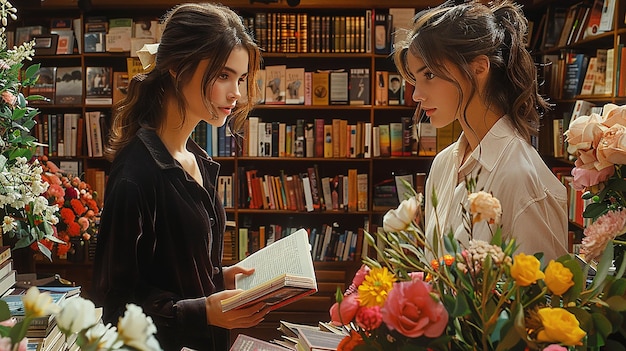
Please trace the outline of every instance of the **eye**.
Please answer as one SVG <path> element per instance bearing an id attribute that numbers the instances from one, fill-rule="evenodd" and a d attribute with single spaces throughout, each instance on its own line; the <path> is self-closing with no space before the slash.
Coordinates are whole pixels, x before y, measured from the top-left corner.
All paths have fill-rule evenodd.
<path id="1" fill-rule="evenodd" d="M 241 84 L 245 82 L 246 82 L 247 78 L 245 75 L 244 77 L 240 77 L 238 81 L 239 84 Z"/>
<path id="2" fill-rule="evenodd" d="M 219 75 L 219 79 L 223 79 L 224 80 L 228 79 L 229 75 L 227 73 L 223 73 Z"/>
<path id="3" fill-rule="evenodd" d="M 427 80 L 431 80 L 435 78 L 436 76 L 431 72 L 424 72 L 424 76 Z"/>

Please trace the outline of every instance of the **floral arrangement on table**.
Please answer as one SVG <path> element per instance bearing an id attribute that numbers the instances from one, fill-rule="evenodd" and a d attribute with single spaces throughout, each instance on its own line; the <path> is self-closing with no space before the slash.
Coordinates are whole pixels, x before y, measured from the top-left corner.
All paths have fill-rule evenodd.
<path id="1" fill-rule="evenodd" d="M 78 250 L 83 250 L 85 243 L 97 234 L 97 218 L 99 214 L 99 209 L 96 199 L 97 194 L 93 190 L 90 185 L 76 176 L 59 169 L 57 165 L 44 156 L 40 156 L 39 161 L 43 169 L 42 179 L 49 184 L 47 191 L 42 195 L 48 199 L 49 205 L 57 205 L 60 209 L 57 214 L 59 221 L 54 227 L 54 236 L 63 242 L 54 241 L 44 238 L 41 243 L 60 258 L 65 258 L 69 252 L 76 255 Z"/>
<path id="2" fill-rule="evenodd" d="M 613 104 L 606 104 L 602 110 L 602 115 L 594 113 L 587 116 L 580 116 L 571 122 L 569 128 L 565 133 L 568 152 L 576 157 L 575 166 L 572 171 L 573 179 L 572 185 L 575 189 L 584 191 L 583 198 L 589 202 L 584 210 L 583 217 L 592 219 L 592 224 L 585 228 L 584 235 L 582 242 L 584 253 L 588 259 L 596 259 L 601 253 L 601 249 L 605 243 L 613 241 L 615 254 L 615 266 L 622 266 L 626 249 L 626 238 L 624 225 L 626 224 L 626 180 L 624 176 L 626 160 L 626 106 L 620 106 Z"/>
<path id="3" fill-rule="evenodd" d="M 48 292 L 41 292 L 35 287 L 31 287 L 22 298 L 25 312 L 24 319 L 19 322 L 11 316 L 9 308 L 6 302 L 0 299 L 0 351 L 27 350 L 29 340 L 25 336 L 30 323 L 36 318 L 53 315 L 59 328 L 67 340 L 74 340 L 81 350 L 91 350 L 95 351 L 114 350 L 158 351 L 162 350 L 154 335 L 157 329 L 150 317 L 145 315 L 137 305 L 128 304 L 124 315 L 119 320 L 116 326 L 99 322 L 99 314 L 92 302 L 79 296 L 72 297 L 58 305 L 52 302 L 52 298 Z"/>
<path id="4" fill-rule="evenodd" d="M 468 197 L 463 213 L 466 229 L 471 236 L 473 225 L 486 220 L 494 233 L 490 242 L 470 239 L 468 247 L 463 247 L 450 232 L 443 236 L 443 247 L 439 247 L 438 240 L 428 241 L 422 227 L 421 194 L 414 194 L 384 216 L 382 229 L 373 236 L 366 232 L 367 241 L 377 250 L 378 260 L 365 258 L 350 287 L 345 292 L 337 291 L 337 301 L 330 309 L 332 323 L 351 331 L 340 343 L 338 350 L 483 350 L 533 350 L 556 351 L 597 349 L 610 344 L 610 350 L 624 350 L 623 346 L 613 344 L 606 338 L 611 334 L 626 331 L 626 281 L 623 277 L 623 264 L 614 276 L 607 275 L 613 258 L 612 245 L 607 242 L 588 243 L 588 248 L 602 252 L 595 277 L 590 283 L 587 279 L 589 266 L 583 266 L 569 254 L 548 262 L 542 262 L 542 253 L 517 253 L 515 239 L 504 240 L 498 223 L 501 213 L 500 201 L 484 191 L 473 192 L 473 181 L 468 181 Z M 433 194 L 432 199 L 436 210 L 438 198 Z M 377 246 L 376 241 L 382 241 L 384 248 Z"/>
<path id="5" fill-rule="evenodd" d="M 35 124 L 34 117 L 39 113 L 37 109 L 29 106 L 28 101 L 45 99 L 41 96 L 32 95 L 26 98 L 22 92 L 23 87 L 32 86 L 38 78 L 39 65 L 32 65 L 23 71 L 23 61 L 32 59 L 34 52 L 34 41 L 23 43 L 18 47 L 8 48 L 5 31 L 9 19 L 16 20 L 17 10 L 6 0 L 0 0 L 0 94 L 0 214 L 4 242 L 10 242 L 13 248 L 24 248 L 36 242 L 40 251 L 50 259 L 51 255 L 48 249 L 42 245 L 42 239 L 57 240 L 53 235 L 53 226 L 59 221 L 55 214 L 58 209 L 56 205 L 49 205 L 47 199 L 40 194 L 46 192 L 48 184 L 41 177 L 43 170 L 37 160 L 33 160 L 33 154 L 37 141 L 29 132 Z"/>

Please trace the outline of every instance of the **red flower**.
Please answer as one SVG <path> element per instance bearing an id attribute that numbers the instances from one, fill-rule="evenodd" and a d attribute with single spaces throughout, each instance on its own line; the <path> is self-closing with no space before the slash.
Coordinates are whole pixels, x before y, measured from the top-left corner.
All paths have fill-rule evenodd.
<path id="1" fill-rule="evenodd" d="M 75 220 L 76 215 L 72 209 L 64 207 L 65 208 L 61 208 L 59 212 L 63 223 L 68 224 L 73 223 Z"/>
<path id="2" fill-rule="evenodd" d="M 86 211 L 87 209 L 80 200 L 76 199 L 72 199 L 71 201 L 70 199 L 70 204 L 75 213 L 80 216 L 81 215 L 83 215 Z"/>
<path id="3" fill-rule="evenodd" d="M 69 236 L 73 237 L 78 236 L 81 234 L 81 229 L 80 225 L 76 222 L 72 222 L 68 224 L 67 233 L 68 231 Z"/>
<path id="4" fill-rule="evenodd" d="M 342 339 L 337 348 L 337 351 L 349 351 L 353 350 L 356 346 L 365 344 L 360 334 L 353 330 L 352 330 L 349 336 L 347 336 L 343 339 Z"/>

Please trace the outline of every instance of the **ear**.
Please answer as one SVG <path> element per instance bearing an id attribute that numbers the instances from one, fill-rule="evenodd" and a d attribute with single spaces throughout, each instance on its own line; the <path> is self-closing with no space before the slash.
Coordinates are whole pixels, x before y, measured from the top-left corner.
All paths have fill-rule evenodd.
<path id="1" fill-rule="evenodd" d="M 480 55 L 476 57 L 475 57 L 471 63 L 470 64 L 472 71 L 476 77 L 479 77 L 485 75 L 489 72 L 490 67 L 490 63 L 489 58 L 485 55 Z"/>

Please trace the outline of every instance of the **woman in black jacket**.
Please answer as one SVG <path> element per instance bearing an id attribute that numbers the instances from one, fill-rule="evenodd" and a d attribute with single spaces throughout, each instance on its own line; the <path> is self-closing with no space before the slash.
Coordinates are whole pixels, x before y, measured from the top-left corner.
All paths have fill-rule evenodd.
<path id="1" fill-rule="evenodd" d="M 157 328 L 157 339 L 165 350 L 180 350 L 183 346 L 198 350 L 226 350 L 228 343 L 227 329 L 252 327 L 262 320 L 268 310 L 261 304 L 239 310 L 222 313 L 220 301 L 237 293 L 234 289 L 234 277 L 236 273 L 252 274 L 254 270 L 246 270 L 239 266 L 221 267 L 225 213 L 215 188 L 220 165 L 212 160 L 190 137 L 196 125 L 203 120 L 216 129 L 228 122 L 232 130 L 240 130 L 259 90 L 255 78 L 260 66 L 259 50 L 237 14 L 222 5 L 190 3 L 176 6 L 165 17 L 162 38 L 147 74 L 137 75 L 130 82 L 126 98 L 116 107 L 106 154 L 113 162 L 106 189 L 94 267 L 94 297 L 104 309 L 104 320 L 115 325 L 128 303 L 136 303 L 152 318 Z M 245 102 L 241 100 L 243 86 L 247 87 Z"/>

